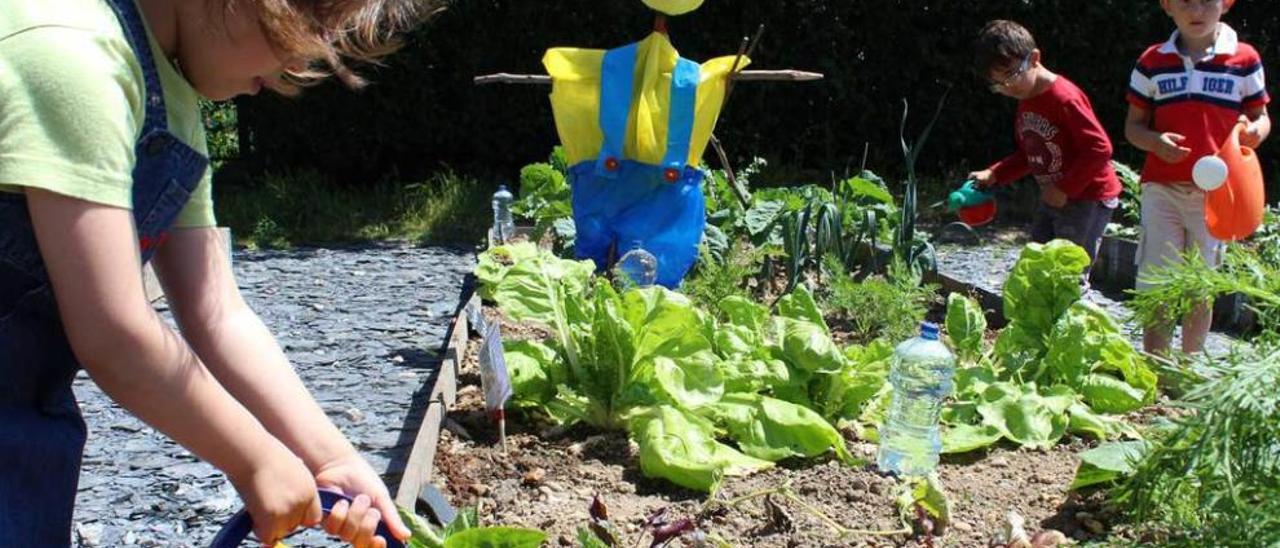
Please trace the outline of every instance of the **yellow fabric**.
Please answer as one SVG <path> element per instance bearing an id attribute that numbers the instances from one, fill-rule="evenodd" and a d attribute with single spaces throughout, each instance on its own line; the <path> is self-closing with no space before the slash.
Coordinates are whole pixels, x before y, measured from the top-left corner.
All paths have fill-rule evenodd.
<path id="1" fill-rule="evenodd" d="M 142 72 L 113 11 L 103 0 L 3 0 L 0 4 L 0 192 L 21 192 L 23 187 L 34 187 L 108 206 L 132 208 L 132 171 L 135 160 L 134 145 L 143 128 L 145 87 Z M 163 87 L 170 131 L 201 153 L 208 153 L 196 92 L 165 57 L 151 36 L 151 46 Z M 215 226 L 209 170 L 177 220 L 178 227 Z"/>
<path id="2" fill-rule="evenodd" d="M 599 122 L 601 71 L 605 50 L 573 48 L 554 48 L 546 52 L 542 63 L 554 80 L 551 98 L 557 129 L 570 165 L 598 157 L 603 137 Z M 649 164 L 660 164 L 665 153 L 671 77 L 678 55 L 666 35 L 655 32 L 643 40 L 638 47 L 632 106 L 624 148 L 624 157 Z M 688 165 L 699 165 L 722 106 L 727 78 L 733 66 L 734 56 L 714 58 L 702 64 L 695 105 L 695 119 L 688 160 Z M 750 62 L 744 56 L 739 64 L 739 70 Z"/>
<path id="3" fill-rule="evenodd" d="M 703 2 L 703 0 L 642 0 L 646 5 L 652 9 L 670 15 L 681 15 L 697 9 Z"/>

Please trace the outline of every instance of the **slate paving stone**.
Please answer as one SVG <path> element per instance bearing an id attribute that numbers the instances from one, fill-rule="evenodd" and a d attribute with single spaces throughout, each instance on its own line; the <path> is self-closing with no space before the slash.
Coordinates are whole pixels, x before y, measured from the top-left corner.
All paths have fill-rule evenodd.
<path id="1" fill-rule="evenodd" d="M 278 338 L 286 354 L 323 409 L 394 489 L 422 418 L 409 419 L 412 396 L 433 376 L 453 311 L 457 308 L 465 276 L 475 268 L 474 252 L 458 248 L 378 245 L 335 249 L 307 248 L 282 251 L 236 251 L 233 264 L 244 298 Z M 71 536 L 73 546 L 133 546 L 206 547 L 223 523 L 242 507 L 238 495 L 222 474 L 114 404 L 82 371 L 74 384 L 89 431 Z M 319 532 L 308 532 L 288 540 L 293 547 L 340 547 Z M 160 303 L 161 314 L 173 325 L 167 306 Z M 357 409 L 361 420 L 351 420 L 350 409 Z"/>

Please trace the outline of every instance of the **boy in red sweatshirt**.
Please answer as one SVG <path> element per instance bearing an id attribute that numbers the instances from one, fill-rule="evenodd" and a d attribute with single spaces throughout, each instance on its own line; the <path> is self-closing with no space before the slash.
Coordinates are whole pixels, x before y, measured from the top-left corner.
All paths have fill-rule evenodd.
<path id="1" fill-rule="evenodd" d="M 1018 23 L 997 19 L 986 24 L 978 37 L 976 50 L 978 67 L 986 77 L 993 92 L 1018 100 L 1014 129 L 1017 148 L 1015 152 L 986 169 L 970 173 L 969 177 L 983 186 L 1008 184 L 1027 175 L 1033 175 L 1041 188 L 1041 202 L 1031 230 L 1032 240 L 1042 243 L 1058 238 L 1069 240 L 1085 249 L 1092 263 L 1102 235 L 1116 206 L 1122 187 L 1111 164 L 1112 143 L 1096 116 L 1087 95 L 1070 80 L 1051 71 L 1041 64 L 1041 53 L 1029 31 Z"/>

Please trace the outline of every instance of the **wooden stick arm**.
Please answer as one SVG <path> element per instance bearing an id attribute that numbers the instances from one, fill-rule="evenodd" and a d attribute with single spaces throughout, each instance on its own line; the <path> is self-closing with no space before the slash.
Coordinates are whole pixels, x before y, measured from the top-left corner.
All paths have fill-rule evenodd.
<path id="1" fill-rule="evenodd" d="M 815 81 L 823 79 L 824 75 L 819 73 L 787 69 L 789 70 L 752 70 L 740 71 L 732 79 L 738 81 L 767 81 L 800 82 Z M 546 75 L 499 73 L 474 77 L 475 85 L 495 84 L 499 83 L 510 84 L 527 84 L 548 85 L 552 83 L 551 77 Z"/>

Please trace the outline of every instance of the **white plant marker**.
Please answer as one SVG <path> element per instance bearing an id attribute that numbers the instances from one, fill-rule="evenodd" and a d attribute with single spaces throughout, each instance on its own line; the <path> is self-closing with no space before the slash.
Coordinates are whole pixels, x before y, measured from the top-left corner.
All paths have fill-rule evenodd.
<path id="1" fill-rule="evenodd" d="M 492 419 L 498 423 L 500 439 L 504 455 L 507 451 L 505 424 L 505 403 L 513 393 L 503 351 L 500 329 L 500 321 L 487 324 L 483 343 L 479 353 L 479 361 L 483 391 L 485 396 L 486 409 Z"/>
<path id="2" fill-rule="evenodd" d="M 1193 167 L 1192 176 L 1193 182 L 1200 188 L 1206 191 L 1212 191 L 1217 189 L 1223 185 L 1228 175 L 1228 168 L 1225 162 L 1220 158 L 1214 155 L 1207 155 L 1197 160 Z"/>

